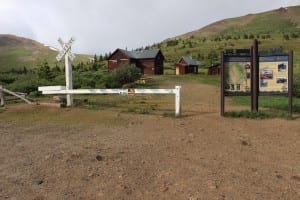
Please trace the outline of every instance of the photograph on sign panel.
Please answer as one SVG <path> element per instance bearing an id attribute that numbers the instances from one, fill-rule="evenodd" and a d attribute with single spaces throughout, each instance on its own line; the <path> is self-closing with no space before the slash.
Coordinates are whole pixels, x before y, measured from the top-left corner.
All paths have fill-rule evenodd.
<path id="1" fill-rule="evenodd" d="M 278 65 L 278 72 L 285 72 L 287 68 L 286 64 L 282 63 Z"/>
<path id="2" fill-rule="evenodd" d="M 276 83 L 279 84 L 286 84 L 287 82 L 287 78 L 285 77 L 277 77 L 276 79 Z"/>
<path id="3" fill-rule="evenodd" d="M 263 87 L 268 87 L 268 81 L 264 80 L 266 79 L 261 79 L 260 82 L 260 86 Z"/>
<path id="4" fill-rule="evenodd" d="M 271 70 L 267 68 L 266 68 L 262 70 L 261 70 L 260 74 L 260 78 L 263 79 L 273 79 L 273 70 Z"/>

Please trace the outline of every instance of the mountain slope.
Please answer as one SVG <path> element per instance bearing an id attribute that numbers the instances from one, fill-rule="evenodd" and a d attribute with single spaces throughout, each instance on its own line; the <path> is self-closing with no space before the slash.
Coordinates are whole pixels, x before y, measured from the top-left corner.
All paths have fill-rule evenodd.
<path id="1" fill-rule="evenodd" d="M 220 62 L 220 52 L 226 49 L 249 48 L 252 44 L 253 39 L 256 38 L 259 40 L 259 51 L 268 51 L 276 49 L 281 49 L 286 52 L 294 49 L 294 63 L 296 71 L 300 71 L 300 6 L 293 6 L 295 7 L 281 8 L 267 12 L 255 14 L 250 14 L 240 17 L 222 20 L 209 25 L 197 30 L 181 35 L 170 38 L 158 44 L 153 45 L 154 48 L 160 47 L 167 61 L 166 66 L 170 68 L 181 58 L 181 56 L 189 55 L 199 60 L 203 65 L 203 67 L 207 67 L 212 64 Z"/>
<path id="2" fill-rule="evenodd" d="M 227 19 L 219 21 L 204 27 L 198 30 L 194 31 L 178 36 L 180 38 L 185 38 L 193 36 L 196 37 L 204 37 L 211 36 L 219 34 L 237 34 L 248 33 L 250 32 L 254 34 L 279 33 L 295 31 L 299 31 L 300 19 L 300 6 L 293 6 L 295 7 L 281 8 L 267 12 L 255 14 L 249 14 L 245 16 L 234 18 Z"/>
<path id="3" fill-rule="evenodd" d="M 56 62 L 55 58 L 58 53 L 58 51 L 51 47 L 45 45 L 33 40 L 13 35 L 0 34 L 0 71 L 8 71 L 14 69 L 16 70 L 21 69 L 25 66 L 28 68 L 33 68 L 39 65 L 46 60 L 50 65 L 54 65 Z M 83 61 L 84 62 L 88 60 L 88 56 L 78 55 L 76 61 L 77 62 Z"/>

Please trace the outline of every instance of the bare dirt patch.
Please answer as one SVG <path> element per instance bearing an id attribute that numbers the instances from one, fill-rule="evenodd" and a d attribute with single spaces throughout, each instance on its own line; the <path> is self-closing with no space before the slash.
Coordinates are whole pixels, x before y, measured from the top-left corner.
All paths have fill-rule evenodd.
<path id="1" fill-rule="evenodd" d="M 8 107 L 0 115 L 0 199 L 190 199 L 300 199 L 300 119 L 290 120 L 279 119 L 257 120 L 222 118 L 219 114 L 219 92 L 216 87 L 194 83 L 182 83 L 182 104 L 183 118 L 162 117 L 161 115 L 144 115 L 125 113 L 110 110 L 62 109 L 27 105 Z"/>

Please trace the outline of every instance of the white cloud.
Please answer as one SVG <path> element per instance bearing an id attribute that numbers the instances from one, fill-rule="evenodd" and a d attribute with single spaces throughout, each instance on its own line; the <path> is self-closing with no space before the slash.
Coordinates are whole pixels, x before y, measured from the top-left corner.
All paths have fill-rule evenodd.
<path id="1" fill-rule="evenodd" d="M 290 1 L 274 0 L 271 2 L 268 0 L 228 0 L 224 1 L 214 0 L 207 1 L 197 0 L 153 0 L 149 1 L 133 0 L 42 0 L 24 0 L 20 1 L 14 0 L 0 0 L 1 4 L 0 9 L 0 24 L 2 33 L 9 33 L 27 37 L 58 47 L 57 39 L 61 36 L 64 40 L 68 40 L 73 35 L 76 39 L 73 50 L 77 52 L 94 54 L 98 54 L 113 51 L 118 47 L 131 49 L 147 45 L 200 28 L 208 24 L 224 18 L 233 17 L 275 9 L 283 6 L 296 5 L 300 5 L 300 0 Z"/>

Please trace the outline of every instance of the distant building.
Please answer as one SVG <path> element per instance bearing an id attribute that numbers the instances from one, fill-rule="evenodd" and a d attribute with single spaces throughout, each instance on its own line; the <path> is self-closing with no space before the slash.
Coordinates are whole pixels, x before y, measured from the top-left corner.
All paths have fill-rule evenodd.
<path id="1" fill-rule="evenodd" d="M 208 75 L 217 75 L 221 74 L 221 64 L 215 64 L 213 65 L 208 68 Z"/>
<path id="2" fill-rule="evenodd" d="M 108 71 L 111 72 L 116 69 L 126 64 L 133 64 L 140 69 L 142 74 L 146 75 L 163 74 L 164 70 L 164 57 L 161 51 L 162 50 L 157 49 L 151 50 L 133 51 L 129 51 L 121 49 L 116 49 L 108 58 Z"/>
<path id="3" fill-rule="evenodd" d="M 192 73 L 198 73 L 198 69 L 200 62 L 196 60 L 195 60 L 190 56 L 183 56 L 175 65 L 176 71 L 176 75 Z"/>

